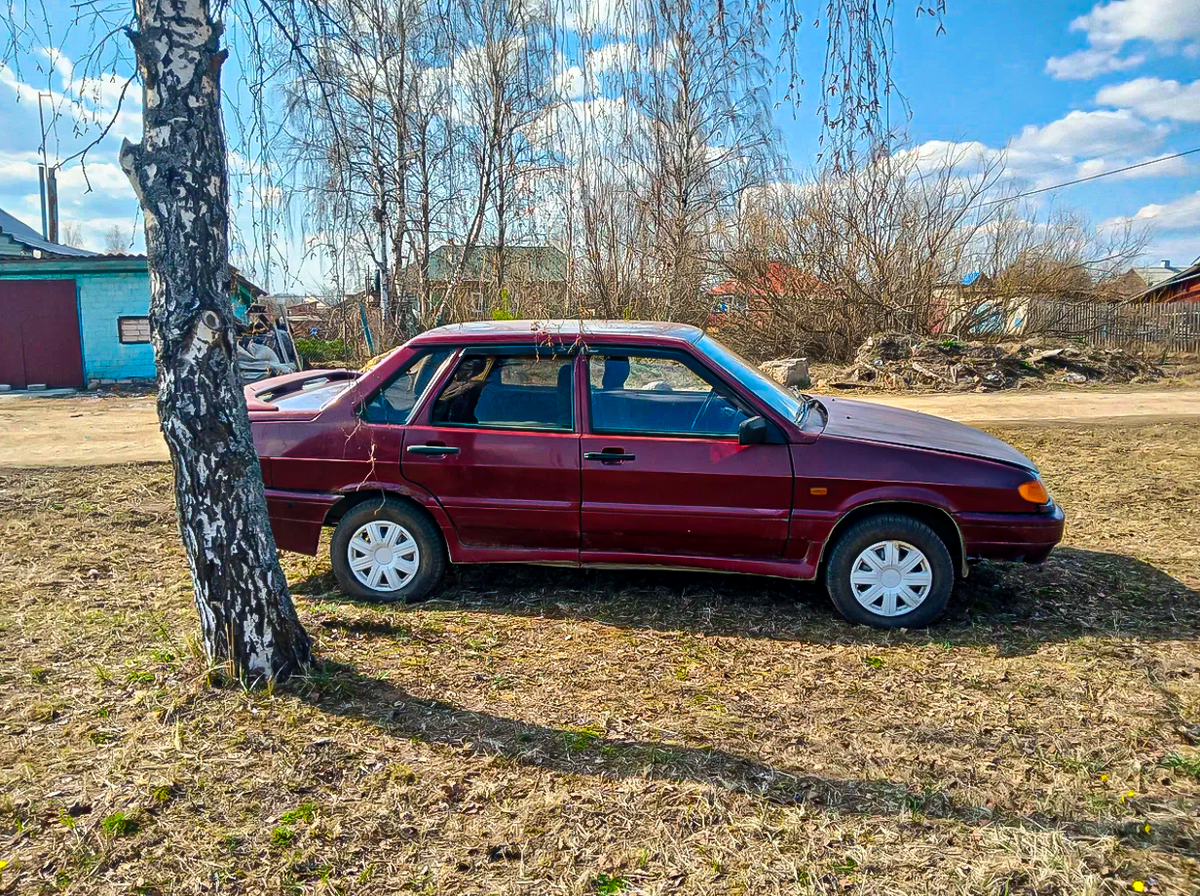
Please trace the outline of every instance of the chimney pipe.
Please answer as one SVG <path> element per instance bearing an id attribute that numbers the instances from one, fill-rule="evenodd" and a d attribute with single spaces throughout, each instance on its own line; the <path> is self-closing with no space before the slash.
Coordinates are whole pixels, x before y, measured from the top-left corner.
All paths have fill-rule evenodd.
<path id="1" fill-rule="evenodd" d="M 41 212 L 42 234 L 43 239 L 48 239 L 47 220 L 46 187 L 45 165 L 39 164 L 38 168 L 39 178 L 39 188 L 41 207 Z"/>
<path id="2" fill-rule="evenodd" d="M 47 197 L 46 201 L 47 213 L 47 234 L 46 238 L 49 242 L 58 243 L 58 199 L 56 175 L 56 167 L 47 167 L 46 191 Z"/>

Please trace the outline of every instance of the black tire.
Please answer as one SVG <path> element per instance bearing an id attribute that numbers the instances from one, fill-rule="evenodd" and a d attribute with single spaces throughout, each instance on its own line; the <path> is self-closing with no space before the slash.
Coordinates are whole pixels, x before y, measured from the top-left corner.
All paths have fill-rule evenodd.
<path id="1" fill-rule="evenodd" d="M 331 541 L 331 562 L 336 579 L 343 590 L 356 597 L 373 602 L 387 603 L 400 602 L 413 603 L 427 598 L 443 579 L 448 563 L 444 539 L 437 526 L 424 512 L 401 500 L 388 498 L 368 500 L 347 512 L 337 526 Z M 388 582 L 379 582 L 384 588 L 376 588 L 361 580 L 351 566 L 351 541 L 361 528 L 375 521 L 401 527 L 400 538 L 406 531 L 415 543 L 417 568 L 409 581 L 399 584 L 405 573 L 393 572 L 396 588 L 387 588 Z"/>
<path id="2" fill-rule="evenodd" d="M 951 554 L 942 540 L 928 525 L 913 518 L 898 514 L 881 514 L 856 523 L 838 537 L 825 567 L 825 584 L 833 603 L 845 618 L 852 622 L 878 628 L 920 628 L 932 624 L 944 613 L 953 589 L 955 576 Z M 902 542 L 918 549 L 923 556 L 932 578 L 922 600 L 912 609 L 897 615 L 885 615 L 882 609 L 874 610 L 860 602 L 856 595 L 856 587 L 866 594 L 871 586 L 852 584 L 853 567 L 863 553 L 876 544 L 890 541 Z M 861 570 L 869 574 L 869 569 L 864 565 Z M 910 555 L 904 554 L 901 562 Z"/>

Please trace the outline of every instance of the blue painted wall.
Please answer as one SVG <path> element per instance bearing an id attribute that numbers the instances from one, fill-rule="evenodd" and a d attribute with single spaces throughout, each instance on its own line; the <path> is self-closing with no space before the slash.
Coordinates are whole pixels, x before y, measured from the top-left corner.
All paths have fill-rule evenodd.
<path id="1" fill-rule="evenodd" d="M 149 283 L 148 272 L 138 273 L 106 274 L 85 274 L 76 278 L 79 301 L 85 375 L 90 384 L 92 380 L 137 378 L 152 379 L 156 374 L 152 344 L 121 344 L 118 334 L 118 318 L 123 316 L 146 317 L 149 309 Z"/>
<path id="2" fill-rule="evenodd" d="M 138 265 L 122 260 L 118 263 L 109 264 L 91 259 L 82 259 L 78 262 L 55 261 L 6 263 L 0 267 L 0 279 L 43 280 L 74 280 L 76 284 L 85 382 L 90 386 L 99 385 L 104 381 L 155 378 L 156 372 L 152 344 L 121 344 L 118 333 L 118 317 L 146 317 L 149 305 L 149 279 L 144 260 Z"/>

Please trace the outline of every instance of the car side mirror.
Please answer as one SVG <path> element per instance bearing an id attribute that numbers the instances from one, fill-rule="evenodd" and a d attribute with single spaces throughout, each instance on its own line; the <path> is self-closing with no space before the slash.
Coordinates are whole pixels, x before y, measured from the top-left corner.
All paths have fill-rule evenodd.
<path id="1" fill-rule="evenodd" d="M 762 444 L 767 442 L 769 434 L 769 426 L 765 418 L 760 415 L 743 420 L 740 424 L 738 432 L 739 444 L 744 445 Z"/>

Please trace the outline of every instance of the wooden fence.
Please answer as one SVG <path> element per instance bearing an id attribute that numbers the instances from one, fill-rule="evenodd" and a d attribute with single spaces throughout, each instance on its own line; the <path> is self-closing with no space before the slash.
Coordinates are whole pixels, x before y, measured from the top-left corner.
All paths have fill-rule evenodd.
<path id="1" fill-rule="evenodd" d="M 1071 338 L 1081 338 L 1094 345 L 1131 350 L 1200 351 L 1200 305 L 1192 303 L 1182 304 L 1123 304 L 1039 302 L 1030 308 L 1026 332 Z"/>

